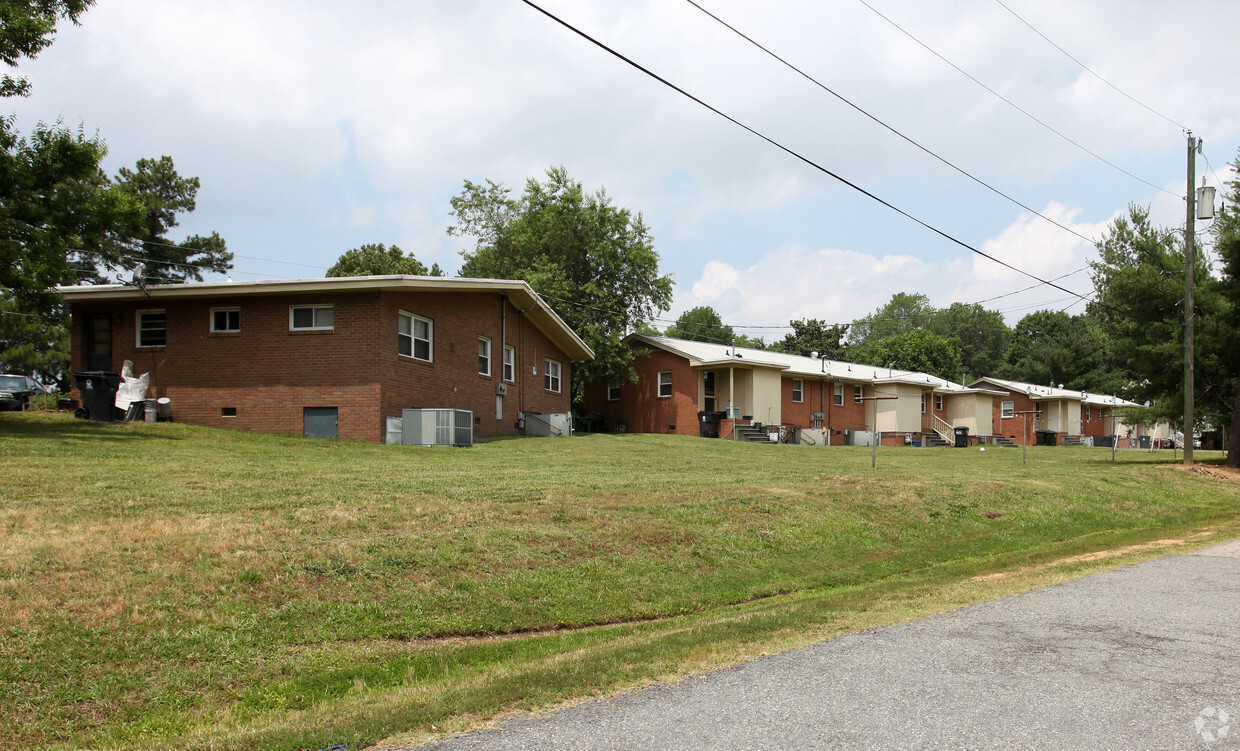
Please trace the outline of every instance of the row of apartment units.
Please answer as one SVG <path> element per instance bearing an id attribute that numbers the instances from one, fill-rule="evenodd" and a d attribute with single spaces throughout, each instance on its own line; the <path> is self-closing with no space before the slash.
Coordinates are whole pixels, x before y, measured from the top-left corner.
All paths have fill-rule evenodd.
<path id="1" fill-rule="evenodd" d="M 328 435 L 359 441 L 383 441 L 387 420 L 407 409 L 451 409 L 472 411 L 476 435 L 521 433 L 525 415 L 569 414 L 571 407 L 571 362 L 593 359 L 593 352 L 523 281 L 385 276 L 149 286 L 101 285 L 60 288 L 71 309 L 73 371 L 117 371 L 126 359 L 150 378 L 150 398 L 168 397 L 179 422 L 273 433 Z M 723 430 L 745 422 L 794 427 L 807 443 L 840 444 L 854 430 L 881 436 L 884 443 L 905 443 L 967 430 L 972 443 L 1004 438 L 1017 443 L 1033 443 L 1038 432 L 1074 437 L 1126 434 L 1121 411 L 1137 405 L 1114 398 L 984 378 L 966 386 L 920 373 L 722 345 L 633 334 L 625 340 L 635 351 L 636 382 L 590 384 L 586 391 L 586 409 L 634 432 L 699 434 L 699 413 L 724 412 Z"/>
<path id="2" fill-rule="evenodd" d="M 965 385 L 922 373 L 724 345 L 636 334 L 626 339 L 637 355 L 634 361 L 637 381 L 592 385 L 586 392 L 586 409 L 636 432 L 699 434 L 700 413 L 722 412 L 721 433 L 726 436 L 736 424 L 755 423 L 797 428 L 802 442 L 830 445 L 843 443 L 851 432 L 877 433 L 884 444 L 920 443 L 935 436 L 951 443 L 959 428 L 967 430 L 970 444 L 1005 440 L 1014 443 L 1036 443 L 1039 434 L 1054 434 L 1057 444 L 1110 435 L 1168 437 L 1165 424 L 1155 430 L 1124 425 L 1123 412 L 1140 405 L 1115 397 L 1014 382 L 986 377 Z"/>

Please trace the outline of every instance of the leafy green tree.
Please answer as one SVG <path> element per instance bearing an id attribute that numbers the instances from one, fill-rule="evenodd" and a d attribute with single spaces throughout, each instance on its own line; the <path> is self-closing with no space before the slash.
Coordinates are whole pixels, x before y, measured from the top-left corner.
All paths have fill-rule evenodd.
<path id="1" fill-rule="evenodd" d="M 856 320 L 849 326 L 848 337 L 849 345 L 857 345 L 872 341 L 880 340 L 903 333 L 926 327 L 936 312 L 926 295 L 918 293 L 895 293 L 889 302 L 879 308 L 872 314 Z"/>
<path id="2" fill-rule="evenodd" d="M 1131 206 L 1127 216 L 1116 219 L 1099 245 L 1100 259 L 1091 264 L 1097 294 L 1089 309 L 1109 337 L 1116 362 L 1122 367 L 1131 385 L 1127 397 L 1139 402 L 1150 400 L 1164 417 L 1179 425 L 1183 420 L 1183 271 L 1185 267 L 1184 245 L 1180 233 L 1151 224 L 1147 208 Z M 1221 278 L 1212 274 L 1204 254 L 1196 254 L 1194 312 L 1195 343 L 1194 365 L 1197 424 L 1191 429 L 1198 430 L 1206 423 L 1228 423 L 1235 407 L 1236 343 L 1229 271 Z M 1235 218 L 1223 215 L 1218 222 L 1220 253 L 1226 260 L 1228 224 Z"/>
<path id="3" fill-rule="evenodd" d="M 45 383 L 51 383 L 61 380 L 69 359 L 70 346 L 68 322 L 63 310 L 58 308 L 50 312 L 40 313 L 21 309 L 10 299 L 0 297 L 0 372 L 7 373 L 12 372 L 32 375 Z"/>
<path id="4" fill-rule="evenodd" d="M 730 344 L 736 336 L 732 328 L 725 325 L 717 312 L 710 306 L 698 306 L 681 314 L 673 325 L 668 328 L 664 335 L 672 338 L 721 344 Z"/>
<path id="5" fill-rule="evenodd" d="M 7 0 L 0 4 L 0 61 L 14 69 L 23 58 L 32 59 L 52 43 L 58 21 L 64 19 L 76 24 L 81 14 L 93 4 L 93 0 Z M 5 74 L 0 80 L 0 98 L 29 95 L 30 85 L 26 78 Z"/>
<path id="6" fill-rule="evenodd" d="M 1071 315 L 1063 311 L 1041 310 L 1027 315 L 1018 322 L 1014 330 L 1005 365 L 999 370 L 1002 376 L 1023 382 L 1057 387 L 1061 385 L 1069 389 L 1110 394 L 1123 394 L 1127 392 L 1127 377 L 1110 364 L 1108 339 L 1097 321 L 1089 315 Z"/>
<path id="7" fill-rule="evenodd" d="M 513 198 L 508 188 L 489 180 L 483 186 L 465 180 L 463 192 L 450 200 L 457 224 L 447 229 L 450 236 L 477 238 L 474 249 L 461 252 L 465 261 L 458 273 L 467 277 L 524 279 L 596 353 L 595 361 L 573 365 L 573 399 L 580 403 L 586 385 L 597 381 L 631 378 L 631 349 L 621 342 L 625 332 L 671 306 L 672 280 L 658 271 L 659 258 L 641 215 L 613 205 L 603 189 L 591 195 L 561 167 L 549 168 L 545 182 L 530 178 L 521 197 Z"/>
<path id="8" fill-rule="evenodd" d="M 789 321 L 793 331 L 771 346 L 773 350 L 790 354 L 809 357 L 815 351 L 819 357 L 840 361 L 844 360 L 848 347 L 843 341 L 850 327 L 846 324 L 834 324 L 828 325 L 825 321 L 807 318 Z"/>
<path id="9" fill-rule="evenodd" d="M 734 334 L 730 343 L 740 347 L 763 350 L 768 349 L 766 342 L 761 337 L 755 337 L 743 334 Z"/>
<path id="10" fill-rule="evenodd" d="M 232 253 L 228 252 L 224 241 L 216 231 L 206 236 L 194 235 L 178 242 L 169 237 L 169 232 L 179 224 L 179 215 L 194 211 L 200 183 L 198 177 L 184 178 L 177 173 L 172 157 L 164 156 L 158 159 L 139 159 L 134 169 L 120 168 L 114 183 L 100 176 L 100 188 L 112 190 L 128 197 L 141 208 L 143 215 L 137 227 L 117 234 L 117 247 L 97 264 L 88 256 L 80 257 L 77 264 L 83 281 L 99 283 L 108 281 L 97 273 L 98 265 L 108 269 L 141 267 L 143 278 L 153 283 L 182 283 L 190 280 L 201 281 L 203 272 L 223 273 L 231 269 Z"/>
<path id="11" fill-rule="evenodd" d="M 849 358 L 855 362 L 877 366 L 927 373 L 952 381 L 959 379 L 961 370 L 961 355 L 958 341 L 953 338 L 945 338 L 925 329 L 917 329 L 900 333 L 878 340 L 869 341 L 849 349 Z"/>
<path id="12" fill-rule="evenodd" d="M 373 276 L 384 275 L 443 276 L 437 264 L 428 272 L 427 268 L 411 254 L 407 254 L 396 245 L 388 246 L 380 244 L 365 244 L 360 247 L 346 251 L 326 273 L 327 277 Z"/>
<path id="13" fill-rule="evenodd" d="M 966 374 L 976 377 L 996 375 L 1003 364 L 1012 338 L 1012 332 L 999 312 L 985 309 L 979 304 L 953 303 L 949 307 L 937 310 L 929 320 L 929 330 L 945 338 L 955 337 L 960 343 L 962 367 Z"/>
<path id="14" fill-rule="evenodd" d="M 1220 313 L 1205 333 L 1215 342 L 1212 353 L 1217 361 L 1216 368 L 1227 381 L 1219 384 L 1220 399 L 1225 401 L 1229 390 L 1231 398 L 1230 415 L 1220 416 L 1220 422 L 1229 425 L 1228 456 L 1227 461 L 1230 466 L 1240 467 L 1240 447 L 1236 444 L 1240 435 L 1240 207 L 1240 178 L 1234 178 L 1225 184 L 1221 207 L 1217 213 L 1212 229 L 1215 244 L 1214 249 L 1220 260 L 1219 294 L 1221 298 Z M 1232 164 L 1234 174 L 1240 174 L 1240 156 Z"/>

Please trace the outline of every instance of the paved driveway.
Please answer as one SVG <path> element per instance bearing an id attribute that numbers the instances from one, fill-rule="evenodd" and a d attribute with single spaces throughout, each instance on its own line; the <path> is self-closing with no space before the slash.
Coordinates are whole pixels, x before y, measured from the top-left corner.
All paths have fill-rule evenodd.
<path id="1" fill-rule="evenodd" d="M 650 686 L 639 694 L 581 704 L 544 718 L 523 717 L 505 722 L 500 729 L 479 732 L 423 747 L 436 750 L 682 749 L 741 750 L 848 749 L 1240 749 L 1240 541 L 1221 546 L 1126 567 L 1021 595 L 971 606 L 923 621 L 867 631 L 669 685 Z"/>

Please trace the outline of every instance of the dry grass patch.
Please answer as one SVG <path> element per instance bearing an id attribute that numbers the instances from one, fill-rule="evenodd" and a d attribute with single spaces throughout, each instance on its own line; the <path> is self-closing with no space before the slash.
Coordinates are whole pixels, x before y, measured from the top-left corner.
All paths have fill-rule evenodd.
<path id="1" fill-rule="evenodd" d="M 1166 472 L 1156 456 L 1132 455 L 1114 465 L 1092 450 L 1030 447 L 1028 466 L 1014 453 L 884 448 L 876 471 L 865 448 L 761 446 L 674 436 L 602 436 L 484 441 L 469 450 L 428 450 L 278 438 L 162 424 L 102 426 L 38 415 L 0 415 L 0 459 L 22 471 L 0 479 L 0 655 L 0 746 L 300 749 L 357 743 L 415 730 L 606 692 L 872 621 L 879 602 L 896 618 L 923 594 L 991 573 L 1024 570 L 987 586 L 1106 563 L 1082 558 L 1047 568 L 1042 565 L 1110 549 L 1141 556 L 1152 541 L 1179 539 L 1208 523 L 1224 530 L 1240 516 L 1240 488 L 1200 474 Z M 939 607 L 957 595 L 923 595 Z"/>

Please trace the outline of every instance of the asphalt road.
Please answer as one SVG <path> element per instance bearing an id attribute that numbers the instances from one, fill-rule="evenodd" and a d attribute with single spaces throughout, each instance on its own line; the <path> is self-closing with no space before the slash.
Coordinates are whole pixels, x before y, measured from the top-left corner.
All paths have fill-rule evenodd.
<path id="1" fill-rule="evenodd" d="M 647 687 L 639 693 L 579 705 L 542 718 L 524 717 L 507 720 L 499 729 L 482 731 L 421 747 L 441 751 L 598 749 L 750 751 L 756 749 L 1234 749 L 1240 751 L 1240 540 L 1225 545 L 1121 568 L 1025 594 L 963 608 L 931 619 L 867 631 L 672 684 Z"/>

